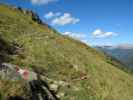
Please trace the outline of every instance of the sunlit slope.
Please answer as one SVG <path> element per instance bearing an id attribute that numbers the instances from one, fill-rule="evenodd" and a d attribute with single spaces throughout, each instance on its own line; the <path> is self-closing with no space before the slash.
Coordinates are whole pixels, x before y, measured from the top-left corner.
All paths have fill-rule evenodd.
<path id="1" fill-rule="evenodd" d="M 62 81 L 69 84 L 68 86 L 61 86 L 58 91 L 64 94 L 61 98 L 61 100 L 133 100 L 133 77 L 127 73 L 117 68 L 106 61 L 106 57 L 102 54 L 99 53 L 93 49 L 84 44 L 80 42 L 67 37 L 61 35 L 47 25 L 43 25 L 34 20 L 30 13 L 28 14 L 21 11 L 17 9 L 1 5 L 0 8 L 0 37 L 4 41 L 11 46 L 17 46 L 19 49 L 13 54 L 6 54 L 6 56 L 10 60 L 3 60 L 11 63 L 19 65 L 23 67 L 33 68 L 34 66 L 42 73 L 50 79 L 57 81 Z M 5 94 L 9 92 L 7 86 L 2 86 L 4 87 L 0 87 L 0 91 Z M 2 50 L 1 52 L 7 53 Z"/>

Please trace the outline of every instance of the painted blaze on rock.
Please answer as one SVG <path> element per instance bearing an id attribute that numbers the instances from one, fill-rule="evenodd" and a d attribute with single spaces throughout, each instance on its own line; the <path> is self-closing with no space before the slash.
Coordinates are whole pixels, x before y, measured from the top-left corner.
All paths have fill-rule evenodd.
<path id="1" fill-rule="evenodd" d="M 3 79 L 12 79 L 10 80 L 15 79 L 16 79 L 20 78 L 28 81 L 37 80 L 37 74 L 34 72 L 27 69 L 23 69 L 19 68 L 19 66 L 7 63 L 2 63 L 0 69 L 0 74 Z"/>

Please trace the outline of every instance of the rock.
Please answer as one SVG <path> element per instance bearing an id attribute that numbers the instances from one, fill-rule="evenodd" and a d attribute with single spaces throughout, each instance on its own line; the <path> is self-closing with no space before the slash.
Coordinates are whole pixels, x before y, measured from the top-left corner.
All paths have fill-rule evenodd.
<path id="1" fill-rule="evenodd" d="M 55 92 L 57 92 L 59 88 L 59 85 L 55 84 L 51 84 L 50 87 L 51 90 Z"/>
<path id="2" fill-rule="evenodd" d="M 63 81 L 59 81 L 58 84 L 62 86 L 65 86 L 66 84 L 67 83 Z"/>
<path id="3" fill-rule="evenodd" d="M 79 66 L 75 64 L 73 66 L 76 71 L 80 70 L 79 69 Z"/>
<path id="4" fill-rule="evenodd" d="M 34 80 L 30 82 L 29 83 L 31 88 L 31 92 L 32 96 L 31 94 L 31 100 L 58 100 L 58 99 L 54 93 L 52 92 L 51 91 L 49 88 L 48 84 L 44 81 L 42 80 Z"/>
<path id="5" fill-rule="evenodd" d="M 15 65 L 8 63 L 3 63 L 0 67 L 0 79 L 4 79 L 3 80 L 7 79 L 8 81 L 17 80 L 22 81 L 21 84 L 25 87 L 23 88 L 22 86 L 22 88 L 26 95 L 26 98 L 31 98 L 29 99 L 25 99 L 28 100 L 58 100 L 57 96 L 55 95 L 57 92 L 59 88 L 58 82 L 56 81 L 49 86 L 49 85 L 46 79 L 48 78 L 46 76 L 44 81 L 40 78 L 38 73 L 31 71 L 27 69 L 22 69 L 18 67 Z M 9 96 L 14 96 L 11 98 L 15 98 L 16 94 L 11 95 Z M 23 76 L 26 75 L 26 78 Z M 16 85 L 15 88 L 17 88 Z M 12 94 L 12 92 L 9 93 Z M 62 83 L 61 81 L 60 84 Z"/>
<path id="6" fill-rule="evenodd" d="M 65 93 L 61 92 L 56 95 L 59 99 L 60 98 L 65 96 Z"/>
<path id="7" fill-rule="evenodd" d="M 74 91 L 79 91 L 80 89 L 80 87 L 75 86 L 73 87 Z"/>
<path id="8" fill-rule="evenodd" d="M 17 72 L 16 74 L 15 67 L 15 66 L 11 64 L 7 63 L 3 63 L 2 65 L 1 63 L 0 69 L 0 73 L 1 79 L 6 80 L 20 80 L 21 78 L 21 77 Z"/>

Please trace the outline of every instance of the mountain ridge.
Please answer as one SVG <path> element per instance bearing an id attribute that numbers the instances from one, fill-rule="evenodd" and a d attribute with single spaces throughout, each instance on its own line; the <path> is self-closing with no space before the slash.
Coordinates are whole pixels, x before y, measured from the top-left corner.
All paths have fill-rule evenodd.
<path id="1" fill-rule="evenodd" d="M 117 59 L 123 63 L 126 67 L 132 70 L 133 68 L 132 69 L 133 63 L 132 64 L 133 60 L 133 55 L 132 57 L 133 49 L 132 47 L 133 45 L 128 46 L 130 45 L 128 45 L 124 46 L 126 45 L 122 46 L 124 45 L 121 45 L 117 46 L 113 47 L 115 46 L 100 46 L 102 47 L 99 46 L 94 48 L 98 49 L 98 50 L 103 52 L 110 56 L 111 56 Z"/>

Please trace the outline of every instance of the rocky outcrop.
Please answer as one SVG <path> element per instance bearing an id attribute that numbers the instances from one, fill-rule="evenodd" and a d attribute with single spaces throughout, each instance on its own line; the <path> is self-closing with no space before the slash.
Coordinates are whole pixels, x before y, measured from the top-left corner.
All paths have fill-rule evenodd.
<path id="1" fill-rule="evenodd" d="M 58 33 L 56 30 L 49 25 L 43 22 L 38 15 L 38 14 L 31 10 L 24 9 L 20 7 L 13 7 L 14 10 L 18 10 L 24 14 L 27 15 L 31 16 L 32 20 L 38 23 L 39 24 L 46 26 L 52 30 L 54 31 L 52 32 Z"/>
<path id="2" fill-rule="evenodd" d="M 2 80 L 6 80 L 11 81 L 20 80 L 22 81 L 23 79 L 23 82 L 25 89 L 24 89 L 26 97 L 22 97 L 15 95 L 17 96 L 10 96 L 6 99 L 11 100 L 59 100 L 59 97 L 58 99 L 55 93 L 52 89 L 52 88 L 49 87 L 49 85 L 46 80 L 42 80 L 39 76 L 41 75 L 37 75 L 37 73 L 30 71 L 29 73 L 29 77 L 28 79 L 24 79 L 21 75 L 20 73 L 16 72 L 15 66 L 17 65 L 13 65 L 8 63 L 3 63 L 0 67 L 0 75 Z"/>
<path id="3" fill-rule="evenodd" d="M 55 92 L 51 91 L 48 85 L 45 81 L 41 80 L 32 80 L 34 81 L 30 81 L 29 83 L 31 90 L 31 100 L 58 100 L 58 99 L 54 93 Z"/>

